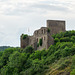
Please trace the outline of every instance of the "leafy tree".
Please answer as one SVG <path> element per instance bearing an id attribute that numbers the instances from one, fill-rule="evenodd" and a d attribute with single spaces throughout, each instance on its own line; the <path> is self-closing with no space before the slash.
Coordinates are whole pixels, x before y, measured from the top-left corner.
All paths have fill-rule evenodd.
<path id="1" fill-rule="evenodd" d="M 33 53 L 34 51 L 34 50 L 32 46 L 28 46 L 22 51 L 28 53 Z"/>
<path id="2" fill-rule="evenodd" d="M 10 59 L 8 59 L 10 55 L 11 54 L 12 54 L 15 49 L 13 48 L 8 48 L 10 49 L 6 49 L 3 53 L 0 59 L 0 68 L 6 65 L 8 60 Z"/>
<path id="3" fill-rule="evenodd" d="M 58 41 L 59 42 L 61 41 L 57 38 L 55 38 L 54 41 L 55 45 Z"/>
<path id="4" fill-rule="evenodd" d="M 75 69 L 73 69 L 70 74 L 71 75 L 75 75 Z"/>

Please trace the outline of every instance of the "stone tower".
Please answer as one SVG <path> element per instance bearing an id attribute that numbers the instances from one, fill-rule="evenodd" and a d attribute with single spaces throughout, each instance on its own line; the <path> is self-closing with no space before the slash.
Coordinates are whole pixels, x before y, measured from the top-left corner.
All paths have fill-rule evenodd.
<path id="1" fill-rule="evenodd" d="M 21 41 L 21 48 L 25 48 L 25 47 L 30 45 L 31 46 L 36 50 L 40 50 L 44 48 L 48 49 L 50 45 L 54 44 L 54 40 L 51 35 L 56 34 L 62 32 L 66 31 L 65 30 L 65 21 L 53 20 L 47 20 L 47 27 L 42 27 L 39 29 L 35 31 L 34 32 L 33 36 L 28 36 L 24 39 L 23 40 L 23 36 L 22 34 L 20 39 Z M 42 45 L 37 46 L 39 43 L 40 38 L 42 41 Z"/>
<path id="2" fill-rule="evenodd" d="M 54 34 L 56 34 L 60 32 L 64 32 L 65 30 L 65 21 L 55 20 L 47 20 L 47 27 L 49 27 L 51 31 L 51 35 Z"/>

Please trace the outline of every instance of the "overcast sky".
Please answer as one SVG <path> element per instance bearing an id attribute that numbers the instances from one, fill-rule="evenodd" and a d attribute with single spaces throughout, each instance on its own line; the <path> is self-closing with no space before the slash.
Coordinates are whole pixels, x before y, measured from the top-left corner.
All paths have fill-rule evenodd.
<path id="1" fill-rule="evenodd" d="M 32 35 L 34 31 L 34 30 L 38 29 L 42 26 L 46 26 L 46 20 L 65 20 L 66 22 L 66 30 L 75 30 L 75 0 L 0 0 L 0 46 L 20 46 L 20 36 L 22 33 L 27 34 L 28 34 Z M 28 28 L 29 30 L 31 32 L 28 32 Z"/>

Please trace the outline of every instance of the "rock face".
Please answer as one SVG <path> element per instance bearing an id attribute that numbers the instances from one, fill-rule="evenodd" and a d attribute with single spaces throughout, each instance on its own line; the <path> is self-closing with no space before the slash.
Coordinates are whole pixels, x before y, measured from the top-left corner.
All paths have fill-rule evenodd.
<path id="1" fill-rule="evenodd" d="M 23 36 L 22 34 L 20 38 L 21 42 L 21 48 L 24 48 L 29 45 L 31 46 L 36 50 L 40 50 L 45 48 L 48 49 L 50 45 L 54 44 L 54 40 L 51 35 L 56 34 L 60 32 L 64 32 L 65 30 L 65 21 L 49 20 L 47 20 L 47 27 L 42 27 L 38 30 L 34 31 L 34 32 L 33 36 L 29 36 L 24 39 L 23 40 Z M 40 45 L 40 38 L 42 41 L 41 40 L 42 45 Z"/>

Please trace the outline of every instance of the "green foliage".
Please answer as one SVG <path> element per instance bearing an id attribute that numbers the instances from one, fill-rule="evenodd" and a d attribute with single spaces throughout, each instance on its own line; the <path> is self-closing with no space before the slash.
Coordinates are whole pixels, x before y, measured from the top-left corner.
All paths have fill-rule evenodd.
<path id="1" fill-rule="evenodd" d="M 70 37 L 75 36 L 75 31 L 73 30 L 71 31 L 62 32 L 57 34 L 52 35 L 53 38 L 55 39 L 56 38 L 60 38 L 58 39 L 65 37 Z"/>
<path id="2" fill-rule="evenodd" d="M 75 75 L 75 69 L 73 69 L 70 74 L 71 75 Z"/>
<path id="3" fill-rule="evenodd" d="M 6 65 L 9 57 L 10 55 L 11 54 L 12 54 L 15 49 L 11 48 L 7 49 L 3 52 L 3 53 L 0 59 L 0 68 Z"/>
<path id="4" fill-rule="evenodd" d="M 74 69 L 75 69 L 75 56 L 74 54 L 72 61 L 72 63 L 71 68 Z"/>
<path id="5" fill-rule="evenodd" d="M 26 34 L 22 34 L 22 38 L 25 39 L 29 36 Z"/>
<path id="6" fill-rule="evenodd" d="M 39 47 L 39 43 L 37 43 L 37 47 Z"/>
<path id="7" fill-rule="evenodd" d="M 63 61 L 60 66 L 59 65 L 58 70 L 63 70 L 64 69 L 72 63 L 68 60 L 66 60 L 66 62 L 65 60 L 63 64 Z"/>
<path id="8" fill-rule="evenodd" d="M 64 38 L 60 38 L 60 42 L 70 42 L 72 40 L 68 37 L 62 37 Z"/>
<path id="9" fill-rule="evenodd" d="M 49 29 L 48 27 L 47 32 L 50 33 L 50 28 Z"/>
<path id="10" fill-rule="evenodd" d="M 43 38 L 39 39 L 39 45 L 42 46 L 43 40 L 41 39 Z"/>
<path id="11" fill-rule="evenodd" d="M 58 41 L 59 42 L 61 41 L 57 38 L 55 38 L 54 41 L 55 45 Z"/>
<path id="12" fill-rule="evenodd" d="M 55 43 L 55 44 L 50 46 L 47 50 L 44 49 L 40 51 L 39 50 L 35 51 L 34 50 L 31 46 L 26 47 L 25 49 L 17 48 L 9 48 L 3 51 L 0 51 L 0 75 L 43 75 L 46 73 L 44 72 L 51 71 L 51 68 L 49 71 L 50 66 L 52 68 L 51 66 L 52 64 L 57 62 L 61 59 L 63 60 L 59 63 L 62 63 L 55 68 L 60 71 L 61 70 L 63 70 L 64 71 L 68 66 L 72 69 L 69 72 L 71 71 L 70 75 L 74 75 L 75 73 L 75 31 L 68 31 L 66 32 L 62 32 L 58 34 L 54 35 L 53 35 Z M 39 45 L 42 46 L 42 39 L 39 40 Z M 66 61 L 65 59 L 66 57 Z M 53 66 L 54 68 L 54 65 Z"/>
<path id="13" fill-rule="evenodd" d="M 31 67 L 25 71 L 20 73 L 23 75 L 41 75 L 42 72 L 46 69 L 48 69 L 48 67 L 43 65 L 42 62 L 41 63 L 38 59 L 34 59 L 36 60 L 33 60 L 32 65 L 32 67 Z"/>
<path id="14" fill-rule="evenodd" d="M 41 51 L 37 51 L 39 50 L 35 51 L 35 53 L 33 53 L 30 55 L 30 59 L 34 59 L 32 60 L 37 59 L 41 59 Z"/>
<path id="15" fill-rule="evenodd" d="M 23 52 L 29 53 L 33 53 L 34 51 L 33 47 L 31 46 L 27 46 L 24 50 Z"/>

